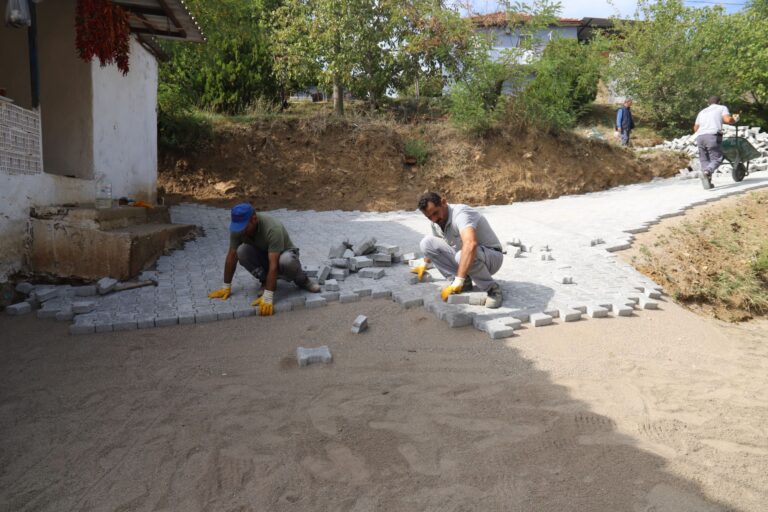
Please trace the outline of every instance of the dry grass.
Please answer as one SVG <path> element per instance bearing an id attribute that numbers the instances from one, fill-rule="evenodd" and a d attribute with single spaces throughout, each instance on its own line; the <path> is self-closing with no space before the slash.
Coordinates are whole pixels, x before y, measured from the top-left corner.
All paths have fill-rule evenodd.
<path id="1" fill-rule="evenodd" d="M 752 193 L 735 201 L 732 205 L 707 210 L 694 220 L 683 222 L 658 235 L 652 243 L 642 245 L 633 261 L 638 268 L 664 286 L 675 299 L 695 309 L 703 310 L 722 320 L 737 321 L 768 315 L 768 204 L 768 191 Z"/>

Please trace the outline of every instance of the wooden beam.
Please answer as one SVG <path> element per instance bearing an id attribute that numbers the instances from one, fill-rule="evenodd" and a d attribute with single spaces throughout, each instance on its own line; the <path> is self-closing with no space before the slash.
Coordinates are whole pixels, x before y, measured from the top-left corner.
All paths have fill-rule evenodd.
<path id="1" fill-rule="evenodd" d="M 166 15 L 174 24 L 177 28 L 183 30 L 182 25 L 176 17 L 172 10 L 170 9 L 165 0 L 158 0 L 159 3 Z"/>
<path id="2" fill-rule="evenodd" d="M 138 34 L 144 34 L 153 35 L 159 37 L 166 37 L 180 39 L 185 39 L 185 35 L 182 31 L 173 32 L 175 31 L 155 30 L 146 28 L 136 27 L 132 27 L 131 32 Z"/>

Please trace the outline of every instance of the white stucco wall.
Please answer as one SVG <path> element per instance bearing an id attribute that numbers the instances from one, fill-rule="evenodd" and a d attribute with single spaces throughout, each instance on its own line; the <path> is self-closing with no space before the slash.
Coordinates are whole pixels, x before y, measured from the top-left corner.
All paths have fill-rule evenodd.
<path id="1" fill-rule="evenodd" d="M 93 181 L 57 176 L 43 173 L 36 175 L 9 175 L 0 173 L 0 283 L 7 281 L 8 276 L 22 268 L 26 252 L 29 212 L 32 207 L 68 203 L 93 202 L 94 186 Z"/>
<path id="2" fill-rule="evenodd" d="M 156 111 L 158 68 L 156 59 L 132 38 L 130 52 L 130 72 L 124 77 L 114 65 L 102 69 L 97 62 L 92 63 L 93 97 L 93 152 L 94 172 L 104 172 L 112 184 L 113 197 L 123 196 L 152 201 L 156 199 L 157 167 L 157 116 Z"/>

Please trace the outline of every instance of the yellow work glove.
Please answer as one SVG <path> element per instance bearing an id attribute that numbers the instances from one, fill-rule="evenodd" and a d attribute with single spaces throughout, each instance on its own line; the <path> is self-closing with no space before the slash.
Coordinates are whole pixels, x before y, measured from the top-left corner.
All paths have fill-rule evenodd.
<path id="1" fill-rule="evenodd" d="M 416 266 L 410 269 L 410 272 L 416 274 L 418 278 L 418 280 L 420 283 L 423 279 L 424 274 L 427 269 L 426 263 L 422 265 Z"/>
<path id="2" fill-rule="evenodd" d="M 264 290 L 263 295 L 259 298 L 252 302 L 252 306 L 256 307 L 257 305 L 259 308 L 259 316 L 272 316 L 274 312 L 273 307 L 273 303 L 274 291 Z"/>
<path id="3" fill-rule="evenodd" d="M 446 287 L 441 290 L 441 297 L 443 301 L 447 301 L 450 295 L 460 293 L 462 289 L 464 284 L 465 278 L 455 277 L 453 281 L 450 285 Z"/>
<path id="4" fill-rule="evenodd" d="M 225 283 L 221 289 L 209 293 L 207 297 L 214 299 L 220 299 L 224 300 L 228 299 L 231 294 L 231 283 L 229 284 Z"/>

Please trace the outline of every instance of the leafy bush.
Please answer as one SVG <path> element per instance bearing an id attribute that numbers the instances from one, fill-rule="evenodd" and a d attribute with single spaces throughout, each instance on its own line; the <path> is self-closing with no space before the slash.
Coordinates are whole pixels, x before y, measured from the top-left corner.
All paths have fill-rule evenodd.
<path id="1" fill-rule="evenodd" d="M 571 127 L 586 108 L 596 97 L 601 65 L 603 60 L 600 54 L 600 45 L 595 43 L 581 44 L 573 39 L 555 39 L 549 43 L 541 58 L 530 66 L 535 78 L 526 86 L 516 106 L 523 112 L 527 122 L 548 130 L 559 130 Z"/>
<path id="2" fill-rule="evenodd" d="M 475 69 L 462 81 L 454 83 L 449 94 L 451 120 L 454 125 L 466 132 L 480 133 L 489 129 L 496 125 L 503 117 L 507 100 L 507 96 L 501 94 L 504 81 L 510 74 L 508 66 L 503 62 L 494 62 L 487 58 L 484 62 L 476 64 Z"/>
<path id="3" fill-rule="evenodd" d="M 416 163 L 421 166 L 425 164 L 429 155 L 429 148 L 426 142 L 418 139 L 410 139 L 405 142 L 404 149 L 405 155 L 416 159 Z"/>

